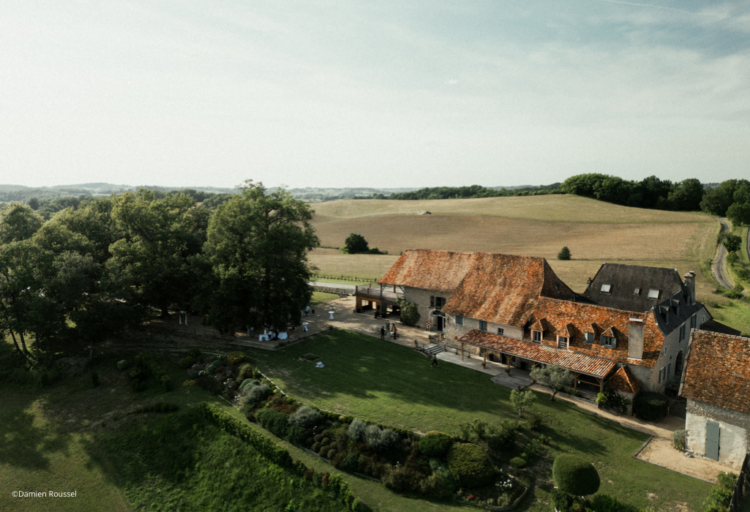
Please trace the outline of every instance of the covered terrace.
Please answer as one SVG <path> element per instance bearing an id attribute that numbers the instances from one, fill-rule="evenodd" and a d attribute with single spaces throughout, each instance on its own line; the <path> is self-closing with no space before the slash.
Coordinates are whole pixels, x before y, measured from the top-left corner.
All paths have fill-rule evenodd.
<path id="1" fill-rule="evenodd" d="M 604 389 L 605 380 L 616 366 L 615 362 L 564 349 L 559 349 L 532 342 L 512 338 L 477 330 L 473 330 L 456 340 L 461 346 L 461 355 L 463 359 L 466 345 L 477 347 L 483 351 L 484 361 L 486 365 L 488 352 L 505 356 L 510 371 L 512 358 L 528 361 L 533 368 L 540 364 L 545 365 L 557 365 L 570 371 L 574 376 L 574 386 L 576 390 L 579 383 L 589 384 L 598 387 L 600 392 Z"/>

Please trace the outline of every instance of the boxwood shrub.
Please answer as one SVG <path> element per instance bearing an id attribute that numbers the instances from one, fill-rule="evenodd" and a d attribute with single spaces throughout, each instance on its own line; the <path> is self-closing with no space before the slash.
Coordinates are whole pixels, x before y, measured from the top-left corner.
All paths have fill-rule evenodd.
<path id="1" fill-rule="evenodd" d="M 287 415 L 270 408 L 258 411 L 255 415 L 256 421 L 264 428 L 280 438 L 286 438 L 288 427 Z"/>
<path id="2" fill-rule="evenodd" d="M 478 445 L 467 443 L 460 443 L 452 446 L 448 453 L 448 466 L 451 473 L 460 486 L 479 487 L 486 485 L 491 482 L 494 475 L 494 469 L 489 458 L 483 450 Z"/>
<path id="3" fill-rule="evenodd" d="M 430 431 L 419 440 L 419 451 L 428 458 L 444 458 L 453 444 L 452 438 L 440 432 L 434 431 Z"/>
<path id="4" fill-rule="evenodd" d="M 659 421 L 665 418 L 668 414 L 669 400 L 667 396 L 658 393 L 650 392 L 641 392 L 635 398 L 633 404 L 633 412 L 641 419 L 648 421 Z"/>
<path id="5" fill-rule="evenodd" d="M 568 494 L 576 496 L 584 496 L 593 494 L 598 491 L 600 484 L 600 478 L 597 471 L 591 463 L 573 455 L 563 454 L 557 457 L 553 464 L 553 478 L 557 487 Z"/>

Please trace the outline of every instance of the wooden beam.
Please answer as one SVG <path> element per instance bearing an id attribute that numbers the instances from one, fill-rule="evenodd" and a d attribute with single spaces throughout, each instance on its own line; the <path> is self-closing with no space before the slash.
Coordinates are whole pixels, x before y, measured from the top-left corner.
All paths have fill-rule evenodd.
<path id="1" fill-rule="evenodd" d="M 465 345 L 462 341 L 461 348 L 461 352 L 462 362 L 464 359 L 464 345 Z"/>

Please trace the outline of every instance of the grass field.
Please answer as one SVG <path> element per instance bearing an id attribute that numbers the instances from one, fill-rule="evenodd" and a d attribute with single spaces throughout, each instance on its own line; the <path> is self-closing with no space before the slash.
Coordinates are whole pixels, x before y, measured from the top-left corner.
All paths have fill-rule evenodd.
<path id="1" fill-rule="evenodd" d="M 493 423 L 517 418 L 509 403 L 510 390 L 492 383 L 488 375 L 447 363 L 432 369 L 429 360 L 409 349 L 356 333 L 337 331 L 278 352 L 255 354 L 269 375 L 285 390 L 301 400 L 329 410 L 361 417 L 369 420 L 421 431 L 438 430 L 456 434 L 459 424 L 477 418 Z M 534 407 L 545 416 L 545 433 L 553 438 L 551 456 L 561 452 L 578 454 L 594 462 L 602 477 L 602 491 L 633 505 L 661 510 L 701 510 L 701 502 L 709 492 L 710 484 L 631 458 L 647 436 L 612 423 L 560 401 L 550 402 L 546 395 L 539 395 Z M 321 357 L 327 368 L 317 369 L 298 358 L 309 351 Z M 545 510 L 549 507 L 538 501 L 527 504 L 526 510 Z"/>

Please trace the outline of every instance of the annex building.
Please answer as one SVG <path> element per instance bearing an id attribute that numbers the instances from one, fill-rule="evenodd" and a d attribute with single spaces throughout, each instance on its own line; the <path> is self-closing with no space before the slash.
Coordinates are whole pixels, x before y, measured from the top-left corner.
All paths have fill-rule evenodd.
<path id="1" fill-rule="evenodd" d="M 686 450 L 697 456 L 713 459 L 740 470 L 750 445 L 750 338 L 700 330 L 695 330 L 692 334 L 686 358 L 686 364 L 680 394 L 687 399 L 686 430 Z"/>
<path id="2" fill-rule="evenodd" d="M 544 258 L 477 252 L 454 252 L 435 250 L 407 250 L 378 282 L 382 289 L 394 290 L 419 308 L 421 328 L 443 333 L 447 344 L 466 353 L 525 369 L 540 364 L 556 364 L 570 370 L 576 377 L 575 383 L 603 388 L 605 382 L 626 393 L 634 394 L 640 389 L 662 391 L 671 383 L 678 386 L 691 330 L 713 324 L 707 309 L 695 301 L 695 274 L 687 273 L 682 280 L 676 270 L 604 263 L 583 293 L 575 293 L 557 276 Z"/>

